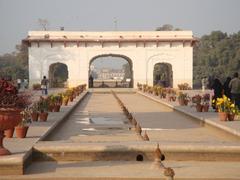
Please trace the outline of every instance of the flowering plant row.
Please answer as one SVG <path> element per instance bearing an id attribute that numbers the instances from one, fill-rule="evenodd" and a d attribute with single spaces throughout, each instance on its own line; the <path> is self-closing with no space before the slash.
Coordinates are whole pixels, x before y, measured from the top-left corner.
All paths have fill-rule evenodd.
<path id="1" fill-rule="evenodd" d="M 4 80 L 0 80 L 0 108 L 16 108 L 23 109 L 27 107 L 27 106 L 31 104 L 31 103 L 30 99 L 31 95 L 26 93 L 18 93 L 17 89 L 11 82 Z"/>

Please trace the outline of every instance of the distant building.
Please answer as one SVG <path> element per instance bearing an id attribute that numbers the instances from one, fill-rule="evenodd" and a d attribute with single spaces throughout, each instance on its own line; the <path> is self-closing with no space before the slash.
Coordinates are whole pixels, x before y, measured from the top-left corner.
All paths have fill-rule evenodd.
<path id="1" fill-rule="evenodd" d="M 98 79 L 97 77 L 97 79 L 105 80 L 110 79 L 121 80 L 123 79 L 125 74 L 124 71 L 125 70 L 119 69 L 112 69 L 102 68 L 104 69 L 100 69 L 96 72 L 97 74 Z"/>

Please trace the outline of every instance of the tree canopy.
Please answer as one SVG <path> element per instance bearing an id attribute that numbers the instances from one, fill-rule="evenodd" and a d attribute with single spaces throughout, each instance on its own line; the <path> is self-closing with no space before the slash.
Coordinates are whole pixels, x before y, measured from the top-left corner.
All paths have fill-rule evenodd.
<path id="1" fill-rule="evenodd" d="M 17 78 L 23 79 L 27 79 L 28 77 L 28 50 L 27 46 L 23 45 L 16 45 L 16 51 L 10 54 L 8 54 L 8 53 L 1 56 L 0 57 L 0 76 L 3 77 L 7 77 L 11 76 L 12 79 L 19 79 Z"/>
<path id="2" fill-rule="evenodd" d="M 240 68 L 240 32 L 229 35 L 220 31 L 214 31 L 209 35 L 205 35 L 201 37 L 199 43 L 194 47 L 193 52 L 193 80 L 195 88 L 201 86 L 201 79 L 206 76 L 206 77 L 219 78 L 223 83 L 227 76 L 233 77 L 232 76 L 234 72 L 239 72 Z"/>
<path id="3" fill-rule="evenodd" d="M 164 24 L 163 26 L 159 27 L 156 28 L 156 31 L 179 31 L 182 29 L 178 28 L 174 28 L 174 26 L 170 24 Z"/>

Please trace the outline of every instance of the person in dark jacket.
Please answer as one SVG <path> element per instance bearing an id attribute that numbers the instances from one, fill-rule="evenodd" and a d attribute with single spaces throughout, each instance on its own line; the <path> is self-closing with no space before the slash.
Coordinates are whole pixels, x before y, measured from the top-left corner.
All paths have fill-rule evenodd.
<path id="1" fill-rule="evenodd" d="M 223 87 L 219 79 L 217 78 L 215 78 L 213 84 L 212 83 L 212 88 L 214 91 L 214 95 L 212 99 L 216 101 L 213 103 L 212 104 L 213 109 L 217 108 L 215 107 L 216 103 L 215 105 L 217 98 L 222 98 L 223 92 Z"/>
<path id="2" fill-rule="evenodd" d="M 236 73 L 234 73 L 233 79 L 230 81 L 229 86 L 231 90 L 231 96 L 232 100 L 239 109 L 240 109 L 240 79 L 237 71 Z"/>
<path id="3" fill-rule="evenodd" d="M 227 97 L 231 99 L 231 88 L 229 86 L 230 80 L 231 82 L 231 77 L 227 77 L 226 81 L 224 82 L 223 89 L 224 89 L 224 93 Z"/>

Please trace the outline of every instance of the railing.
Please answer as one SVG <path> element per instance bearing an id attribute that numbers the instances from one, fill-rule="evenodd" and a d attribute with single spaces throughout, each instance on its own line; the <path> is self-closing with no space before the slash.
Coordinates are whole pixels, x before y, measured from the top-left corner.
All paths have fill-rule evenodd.
<path id="1" fill-rule="evenodd" d="M 128 82 L 120 80 L 94 80 L 92 86 L 89 84 L 90 89 L 91 87 L 94 88 L 130 88 L 131 86 L 131 82 Z"/>

